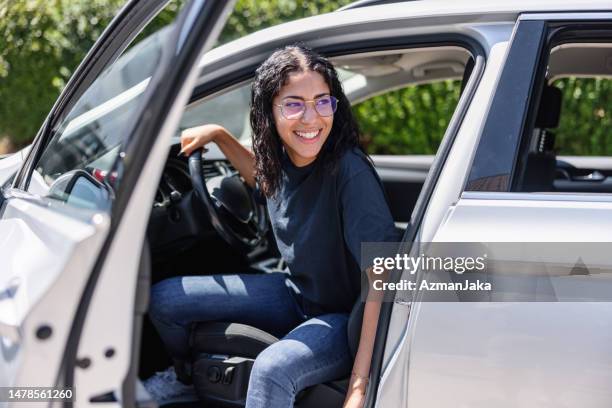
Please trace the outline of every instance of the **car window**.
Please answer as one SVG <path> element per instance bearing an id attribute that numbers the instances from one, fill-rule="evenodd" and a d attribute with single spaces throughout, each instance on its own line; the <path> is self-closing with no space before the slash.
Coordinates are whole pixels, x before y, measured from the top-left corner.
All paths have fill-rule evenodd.
<path id="1" fill-rule="evenodd" d="M 362 143 L 368 153 L 375 155 L 432 155 L 436 152 L 453 113 L 458 102 L 461 84 L 459 80 L 450 79 L 406 86 L 382 91 L 377 88 L 370 90 L 373 95 L 363 96 L 363 84 L 367 84 L 367 78 L 360 74 L 346 69 L 338 68 L 338 73 L 349 98 L 353 92 L 358 102 L 352 108 L 362 132 Z M 214 123 L 224 126 L 237 138 L 248 144 L 251 134 L 249 119 L 250 83 L 244 83 L 220 94 L 205 99 L 188 106 L 181 120 L 180 130 L 207 123 Z"/>
<path id="2" fill-rule="evenodd" d="M 181 120 L 179 128 L 182 130 L 195 126 L 212 123 L 221 125 L 227 129 L 233 136 L 246 143 L 250 140 L 251 134 L 249 119 L 249 109 L 251 85 L 250 82 L 238 86 L 230 90 L 195 103 L 187 107 Z"/>
<path id="3" fill-rule="evenodd" d="M 560 90 L 561 96 L 561 105 L 559 115 L 559 122 L 555 131 L 556 137 L 554 149 L 558 155 L 575 156 L 612 156 L 612 113 L 609 108 L 612 101 L 612 78 L 597 76 L 591 77 L 577 77 L 573 76 L 555 79 L 551 85 Z"/>
<path id="4" fill-rule="evenodd" d="M 354 113 L 362 134 L 362 144 L 367 152 L 372 155 L 435 155 L 446 130 L 459 99 L 460 81 L 456 80 L 444 80 L 425 84 L 412 85 L 380 94 L 367 99 L 353 106 Z"/>
<path id="5" fill-rule="evenodd" d="M 145 37 L 139 36 L 117 60 L 102 72 L 55 127 L 52 136 L 43 151 L 28 182 L 28 192 L 62 202 L 68 205 L 86 208 L 108 210 L 112 202 L 114 185 L 119 181 L 117 174 L 111 174 L 111 168 L 121 153 L 121 145 L 127 138 L 134 122 L 139 105 L 161 58 L 164 44 L 173 26 L 167 25 L 168 13 L 177 14 L 174 1 L 144 28 L 154 32 Z M 160 23 L 167 24 L 160 29 Z"/>
<path id="6" fill-rule="evenodd" d="M 367 153 L 378 156 L 431 155 L 436 153 L 457 105 L 461 91 L 461 81 L 471 54 L 464 48 L 457 46 L 435 46 L 370 52 L 337 57 L 333 60 L 342 81 L 344 90 L 353 106 L 353 112 L 361 130 L 362 138 L 361 142 Z"/>
<path id="7" fill-rule="evenodd" d="M 522 169 L 518 168 L 518 183 L 514 191 L 560 193 L 577 192 L 600 193 L 612 193 L 612 113 L 609 108 L 612 97 L 612 79 L 609 73 L 612 50 L 612 38 L 605 42 L 565 42 L 548 49 L 546 75 L 542 84 L 538 89 L 541 95 L 538 103 L 533 109 L 534 120 L 533 129 L 526 132 L 526 148 L 521 157 Z"/>

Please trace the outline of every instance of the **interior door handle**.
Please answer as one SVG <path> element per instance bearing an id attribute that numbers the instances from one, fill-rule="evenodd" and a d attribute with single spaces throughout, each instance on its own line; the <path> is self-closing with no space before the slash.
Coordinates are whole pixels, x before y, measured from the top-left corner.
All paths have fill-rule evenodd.
<path id="1" fill-rule="evenodd" d="M 14 343 L 21 343 L 21 330 L 19 326 L 13 324 L 2 322 L 0 320 L 0 337 L 4 337 L 10 340 Z"/>
<path id="2" fill-rule="evenodd" d="M 4 321 L 0 320 L 0 337 L 4 337 L 12 341 L 18 343 L 21 341 L 21 330 L 19 325 L 8 323 Z M 14 277 L 9 280 L 5 288 L 0 291 L 0 302 L 6 301 L 7 302 L 12 302 L 21 283 L 21 279 L 18 277 Z"/>

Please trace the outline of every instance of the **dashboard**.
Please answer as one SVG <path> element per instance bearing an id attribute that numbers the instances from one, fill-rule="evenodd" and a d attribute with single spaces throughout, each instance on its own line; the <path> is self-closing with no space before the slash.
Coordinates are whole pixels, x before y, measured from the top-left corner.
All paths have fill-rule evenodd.
<path id="1" fill-rule="evenodd" d="M 186 157 L 177 157 L 178 146 L 173 146 L 165 165 L 152 205 L 152 210 L 147 232 L 149 243 L 154 253 L 161 256 L 177 254 L 193 247 L 203 240 L 212 239 L 219 239 L 199 201 L 195 198 Z M 205 178 L 215 175 L 206 169 L 213 167 L 216 161 L 205 162 Z"/>
<path id="2" fill-rule="evenodd" d="M 186 163 L 178 159 L 169 159 L 167 162 L 161 177 L 159 185 L 153 203 L 153 208 L 167 208 L 174 202 L 180 201 L 185 194 L 192 190 L 192 186 Z"/>
<path id="3" fill-rule="evenodd" d="M 169 154 L 152 204 L 151 215 L 147 231 L 147 236 L 152 251 L 156 256 L 171 257 L 195 247 L 203 243 L 217 242 L 221 239 L 211 223 L 204 207 L 199 199 L 195 195 L 188 167 L 188 157 L 177 157 L 179 146 L 174 144 Z M 206 181 L 217 176 L 234 174 L 236 171 L 226 159 L 215 158 L 211 160 L 203 160 L 203 173 Z"/>

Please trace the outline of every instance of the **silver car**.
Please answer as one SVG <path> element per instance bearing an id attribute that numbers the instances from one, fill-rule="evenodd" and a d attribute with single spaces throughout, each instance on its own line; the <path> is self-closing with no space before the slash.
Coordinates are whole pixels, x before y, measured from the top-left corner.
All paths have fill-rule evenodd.
<path id="1" fill-rule="evenodd" d="M 221 123 L 246 145 L 250 144 L 248 117 L 249 89 L 255 68 L 277 47 L 300 40 L 333 60 L 342 75 L 345 92 L 357 109 L 377 96 L 388 95 L 386 109 L 403 105 L 407 128 L 414 113 L 397 90 L 437 84 L 455 84 L 457 103 L 453 112 L 446 112 L 436 152 L 372 155 L 397 226 L 404 230 L 404 243 L 417 252 L 428 243 L 539 243 L 554 248 L 546 253 L 522 248 L 515 259 L 561 265 L 562 272 L 550 279 L 553 297 L 521 298 L 490 297 L 487 302 L 457 297 L 449 301 L 432 301 L 419 291 L 384 302 L 379 322 L 366 407 L 608 407 L 612 402 L 612 306 L 605 294 L 589 295 L 593 287 L 608 288 L 612 231 L 612 156 L 563 155 L 564 148 L 589 139 L 578 124 L 555 139 L 559 125 L 572 110 L 561 91 L 568 78 L 603 81 L 612 79 L 612 5 L 605 1 L 362 1 L 338 11 L 272 27 L 213 49 L 232 3 L 190 0 L 170 25 L 131 45 L 136 37 L 166 4 L 165 0 L 131 0 L 122 8 L 73 75 L 30 147 L 0 161 L 0 349 L 0 385 L 13 392 L 28 387 L 55 387 L 57 391 L 70 389 L 75 394 L 1 394 L 6 406 L 60 406 L 69 398 L 78 406 L 157 406 L 141 385 L 144 379 L 170 363 L 146 315 L 151 283 L 174 275 L 231 271 L 246 266 L 253 274 L 284 270 L 267 229 L 267 212 L 244 195 L 237 173 L 214 145 L 201 161 L 178 157 L 180 130 L 203 123 Z M 224 406 L 243 406 L 250 356 L 231 345 L 228 333 L 195 323 L 193 341 L 195 398 L 176 406 L 200 406 L 197 399 Z M 301 392 L 296 407 L 340 407 L 347 381 L 340 380 Z M 275 342 L 271 335 L 257 336 L 247 330 L 238 336 L 239 349 Z M 560 288 L 590 285 L 580 298 L 565 299 Z M 610 124 L 610 105 L 593 108 L 603 125 Z M 420 101 L 414 109 L 439 109 L 434 98 Z M 349 326 L 349 339 L 354 345 L 359 337 L 358 323 Z M 235 211 L 246 206 L 252 215 L 246 222 Z M 216 336 L 221 339 L 212 346 L 198 341 Z M 597 275 L 588 270 L 595 263 L 602 272 Z M 204 257 L 211 271 L 201 271 Z"/>

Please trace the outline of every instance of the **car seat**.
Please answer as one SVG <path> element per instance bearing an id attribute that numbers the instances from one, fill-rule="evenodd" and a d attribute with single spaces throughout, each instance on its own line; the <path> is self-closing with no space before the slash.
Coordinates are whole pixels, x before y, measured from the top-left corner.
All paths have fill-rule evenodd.
<path id="1" fill-rule="evenodd" d="M 192 358 L 191 367 L 191 376 L 195 390 L 201 400 L 208 402 L 215 406 L 232 407 L 244 407 L 250 373 L 255 359 L 259 353 L 279 339 L 268 333 L 251 326 L 230 322 L 201 322 L 192 324 L 190 344 Z M 350 379 L 346 378 L 311 387 L 299 393 L 294 406 L 301 408 L 338 408 L 342 406 Z M 364 306 L 362 301 L 358 300 L 351 312 L 347 327 L 350 352 L 355 356 L 359 342 Z"/>

